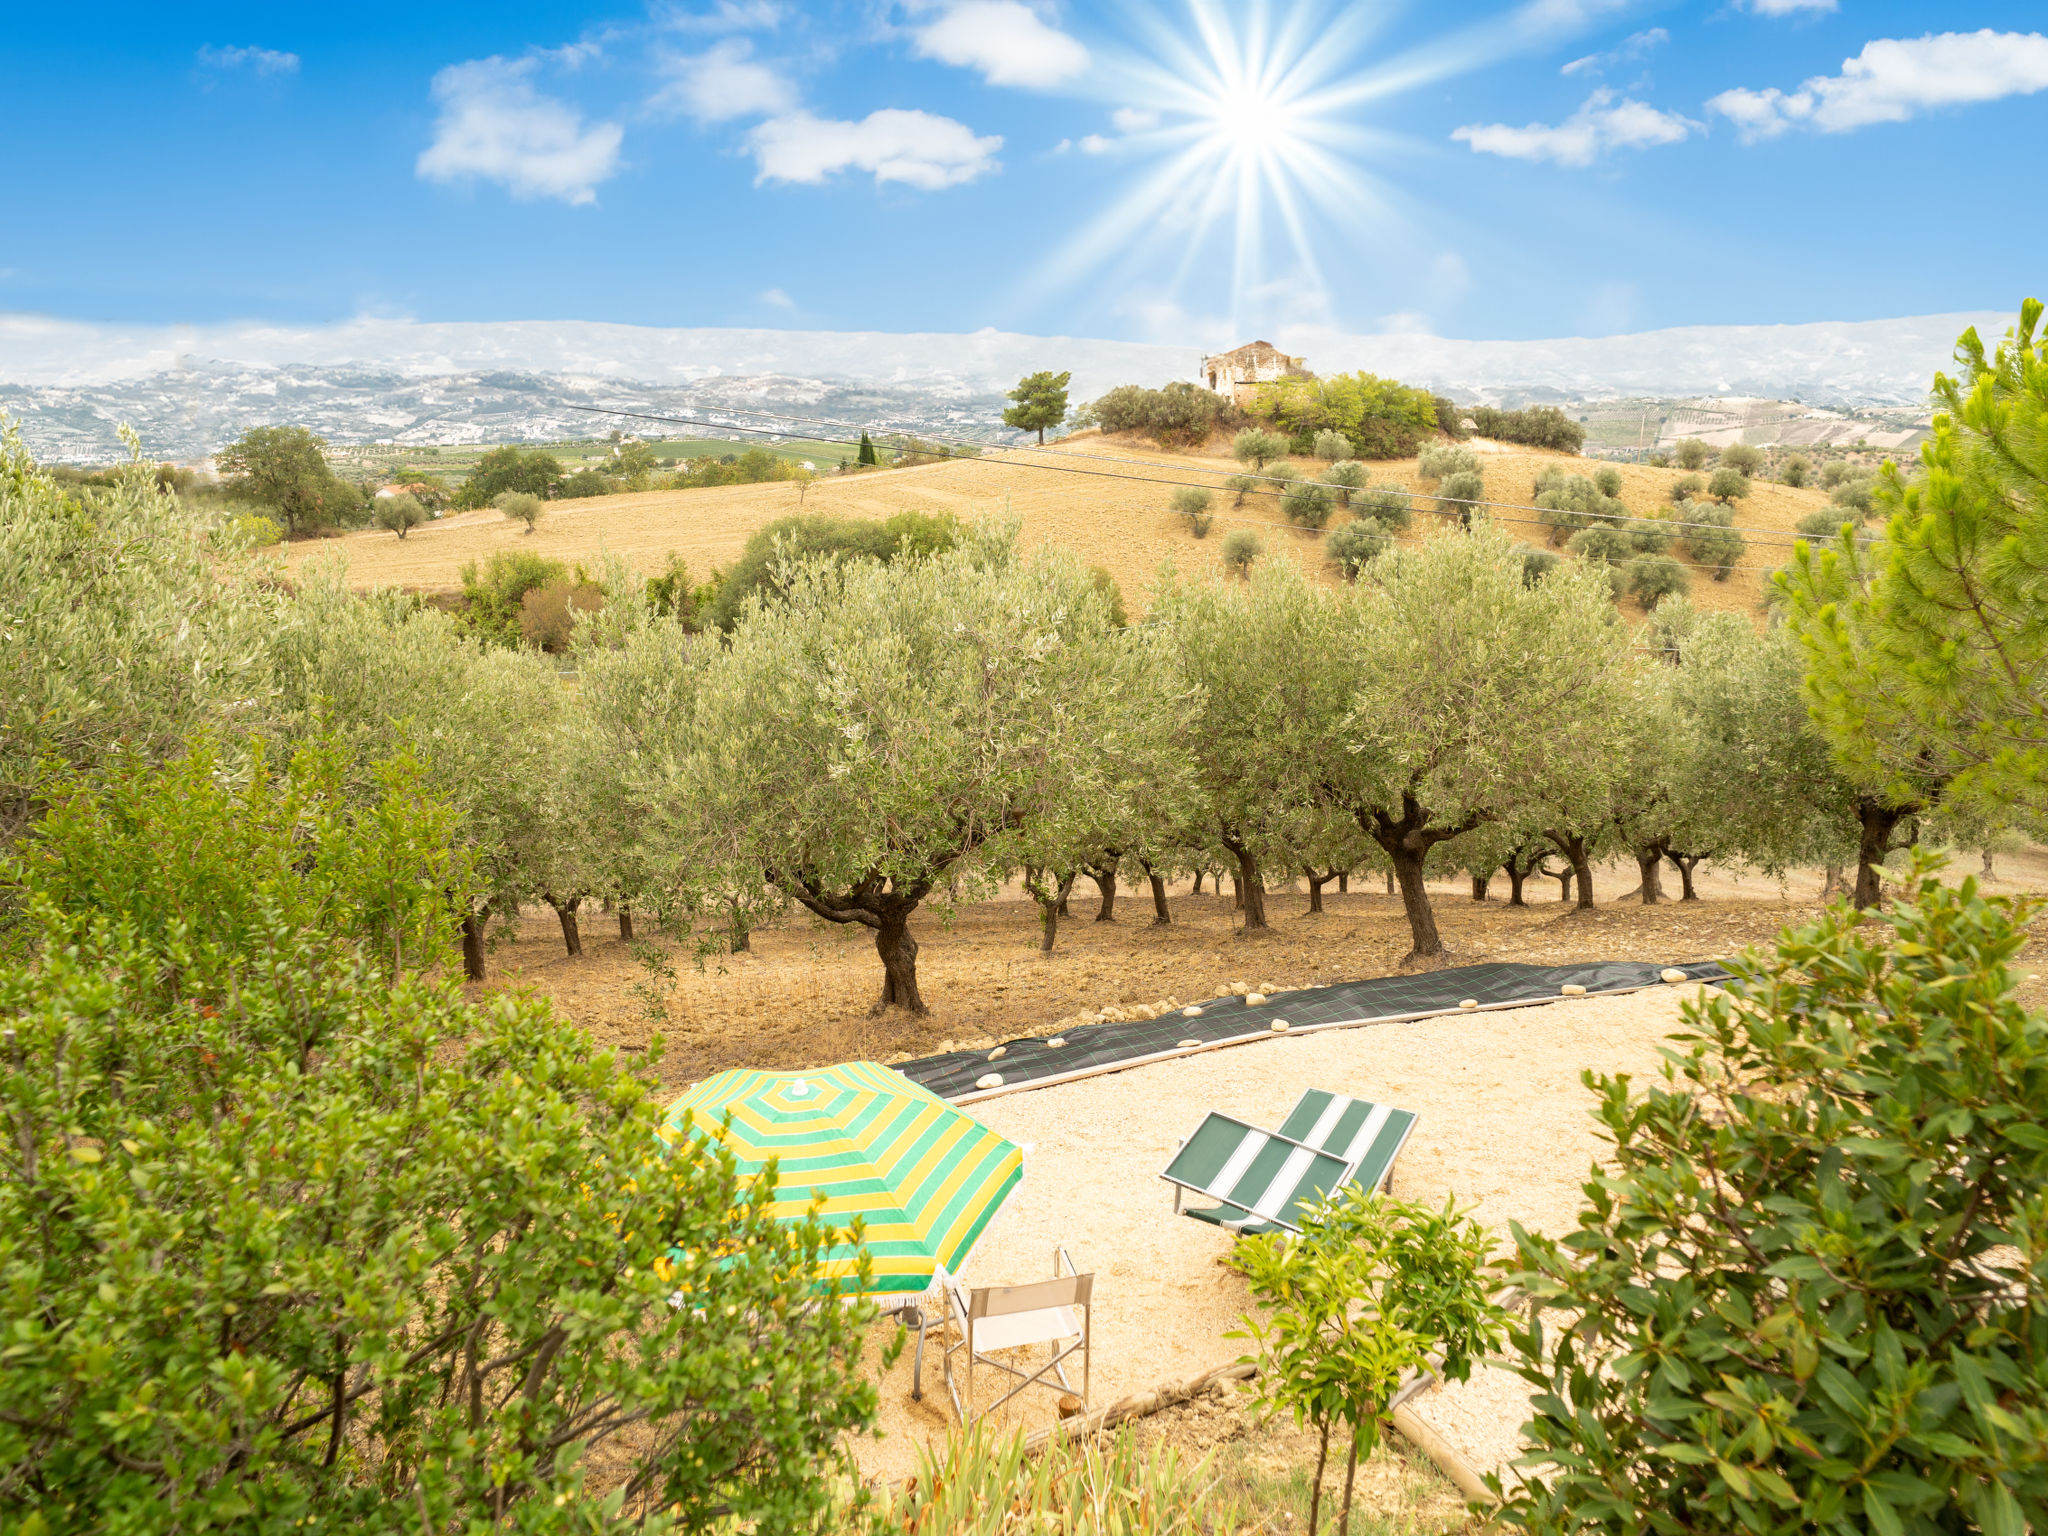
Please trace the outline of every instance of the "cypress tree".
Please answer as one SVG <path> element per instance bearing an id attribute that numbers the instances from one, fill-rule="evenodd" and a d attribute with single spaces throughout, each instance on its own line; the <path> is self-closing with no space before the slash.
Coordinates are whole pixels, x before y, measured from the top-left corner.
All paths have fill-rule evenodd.
<path id="1" fill-rule="evenodd" d="M 861 431 L 857 463 L 863 466 L 872 466 L 877 465 L 878 461 L 875 449 L 867 432 Z"/>

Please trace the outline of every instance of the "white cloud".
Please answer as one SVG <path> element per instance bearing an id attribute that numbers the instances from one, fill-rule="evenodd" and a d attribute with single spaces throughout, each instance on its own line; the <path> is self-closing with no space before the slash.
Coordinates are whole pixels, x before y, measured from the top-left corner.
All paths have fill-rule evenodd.
<path id="1" fill-rule="evenodd" d="M 1924 109 L 1986 102 L 2048 89 L 2048 35 L 1999 33 L 1986 29 L 1973 33 L 1929 34 L 1916 39 L 1879 39 L 1868 42 L 1859 54 L 1844 61 L 1840 75 L 1810 77 L 1796 91 L 1731 89 L 1708 100 L 1707 108 L 1734 121 L 1745 142 L 1777 136 L 1793 125 L 1810 125 L 1826 132 L 1843 132 L 1877 123 L 1906 121 Z"/>
<path id="2" fill-rule="evenodd" d="M 860 121 L 826 120 L 801 111 L 769 119 L 749 132 L 749 143 L 758 161 L 757 183 L 773 180 L 816 184 L 849 167 L 871 172 L 878 184 L 897 180 L 929 191 L 969 182 L 999 167 L 994 157 L 1004 141 L 1000 136 L 979 136 L 959 121 L 916 110 L 882 109 Z"/>
<path id="3" fill-rule="evenodd" d="M 595 186 L 615 173 L 623 129 L 607 121 L 585 126 L 580 113 L 567 103 L 536 93 L 529 79 L 533 60 L 510 61 L 496 56 L 446 67 L 434 76 L 432 94 L 441 107 L 433 143 L 418 158 L 415 171 L 424 179 L 446 182 L 476 177 L 503 183 L 515 197 L 553 196 L 578 205 L 595 201 Z"/>
<path id="4" fill-rule="evenodd" d="M 1678 114 L 1659 110 L 1606 89 L 1595 91 L 1569 119 L 1555 126 L 1535 122 L 1519 128 L 1503 124 L 1461 126 L 1450 137 L 1468 143 L 1474 151 L 1529 161 L 1549 160 L 1563 165 L 1586 166 L 1610 150 L 1671 144 L 1684 140 L 1697 125 Z"/>
<path id="5" fill-rule="evenodd" d="M 1101 135 L 1090 134 L 1082 137 L 1078 142 L 1078 147 L 1085 153 L 1097 155 L 1107 153 L 1115 147 L 1115 141 Z"/>
<path id="6" fill-rule="evenodd" d="M 1055 86 L 1088 69 L 1089 53 L 1077 40 L 1045 22 L 1033 9 L 1017 0 L 955 0 L 936 19 L 915 29 L 917 54 L 956 66 L 977 69 L 993 85 L 1044 88 Z"/>
<path id="7" fill-rule="evenodd" d="M 670 12 L 662 19 L 667 26 L 680 31 L 721 32 L 770 29 L 780 24 L 784 8 L 773 0 L 719 0 L 708 13 Z"/>
<path id="8" fill-rule="evenodd" d="M 1802 13 L 1831 13 L 1838 9 L 1837 0 L 1742 0 L 1744 7 L 1756 14 L 1768 17 L 1781 17 Z"/>
<path id="9" fill-rule="evenodd" d="M 680 110 L 704 122 L 786 112 L 796 107 L 797 95 L 790 83 L 772 67 L 752 59 L 752 42 L 736 36 L 722 40 L 700 56 L 669 58 L 662 67 L 672 78 L 649 101 L 657 109 Z"/>
<path id="10" fill-rule="evenodd" d="M 1147 131 L 1157 126 L 1160 120 L 1158 112 L 1152 110 L 1126 107 L 1115 110 L 1112 114 L 1112 122 L 1118 131 L 1127 134 L 1132 134 Z"/>
<path id="11" fill-rule="evenodd" d="M 1597 74 L 1610 65 L 1633 62 L 1645 57 L 1651 50 L 1671 40 L 1667 29 L 1657 27 L 1633 34 L 1612 50 L 1585 56 L 1571 61 L 1562 66 L 1560 73 L 1567 76 L 1585 73 Z"/>
<path id="12" fill-rule="evenodd" d="M 225 70 L 247 68 L 259 76 L 294 73 L 300 69 L 301 60 L 297 54 L 253 46 L 218 48 L 203 45 L 196 56 L 203 67 Z"/>
<path id="13" fill-rule="evenodd" d="M 792 312 L 796 306 L 790 296 L 778 286 L 763 291 L 758 295 L 759 301 L 772 307 Z"/>

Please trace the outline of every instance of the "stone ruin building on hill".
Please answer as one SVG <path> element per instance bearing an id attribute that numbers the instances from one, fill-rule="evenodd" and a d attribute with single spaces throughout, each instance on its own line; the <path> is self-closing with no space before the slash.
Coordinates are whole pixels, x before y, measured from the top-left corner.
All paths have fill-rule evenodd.
<path id="1" fill-rule="evenodd" d="M 1200 378 L 1205 387 L 1239 405 L 1249 405 L 1257 385 L 1289 377 L 1309 376 L 1303 359 L 1282 353 L 1269 342 L 1258 339 L 1228 352 L 1204 357 L 1200 365 Z"/>

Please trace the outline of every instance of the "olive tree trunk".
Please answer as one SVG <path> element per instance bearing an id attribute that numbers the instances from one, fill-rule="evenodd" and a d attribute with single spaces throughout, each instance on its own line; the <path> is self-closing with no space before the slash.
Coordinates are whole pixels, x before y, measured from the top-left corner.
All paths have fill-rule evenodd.
<path id="1" fill-rule="evenodd" d="M 551 894 L 544 897 L 557 914 L 567 954 L 571 957 L 581 957 L 582 950 L 578 920 L 578 910 L 583 899 L 580 895 L 557 901 Z"/>
<path id="2" fill-rule="evenodd" d="M 1694 869 L 1707 855 L 1675 852 L 1667 849 L 1665 855 L 1678 871 L 1681 879 L 1681 901 L 1695 901 L 1699 900 L 1694 883 Z"/>
<path id="3" fill-rule="evenodd" d="M 848 891 L 828 891 L 806 877 L 769 870 L 767 877 L 812 913 L 834 923 L 857 923 L 872 930 L 884 975 L 881 993 L 870 1012 L 877 1014 L 896 1006 L 918 1015 L 929 1013 L 918 986 L 916 962 L 919 947 L 907 928 L 911 917 L 932 886 L 930 878 L 900 882 L 872 874 Z"/>
<path id="4" fill-rule="evenodd" d="M 1586 838 L 1576 832 L 1551 830 L 1545 833 L 1560 853 L 1568 859 L 1577 891 L 1577 908 L 1584 911 L 1593 908 L 1594 902 L 1589 846 Z"/>
<path id="5" fill-rule="evenodd" d="M 1249 845 L 1226 837 L 1222 845 L 1237 858 L 1238 871 L 1234 884 L 1244 914 L 1243 931 L 1249 933 L 1269 930 L 1265 909 L 1263 881 L 1256 856 Z"/>
<path id="6" fill-rule="evenodd" d="M 1872 796 L 1860 796 L 1856 804 L 1859 828 L 1857 875 L 1852 901 L 1859 910 L 1867 910 L 1882 901 L 1882 866 L 1889 853 L 1917 842 L 1917 823 L 1913 819 L 1920 808 L 1917 803 L 1890 807 Z M 1909 830 L 1903 841 L 1894 842 L 1894 833 L 1904 823 Z"/>

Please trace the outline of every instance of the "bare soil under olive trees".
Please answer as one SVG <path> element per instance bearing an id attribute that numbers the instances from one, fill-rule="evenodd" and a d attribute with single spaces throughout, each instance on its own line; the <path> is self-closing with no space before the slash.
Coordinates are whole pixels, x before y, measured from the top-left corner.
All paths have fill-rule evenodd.
<path id="1" fill-rule="evenodd" d="M 1077 1014 L 1110 1006 L 1202 998 L 1231 981 L 1288 988 L 1389 974 L 1410 947 L 1400 903 L 1366 875 L 1367 890 L 1325 891 L 1325 913 L 1309 915 L 1306 890 L 1269 894 L 1270 932 L 1246 936 L 1228 895 L 1191 896 L 1186 879 L 1171 886 L 1172 923 L 1155 927 L 1148 891 L 1121 891 L 1112 923 L 1095 922 L 1096 893 L 1078 882 L 1053 955 L 1040 956 L 1036 909 L 1029 901 L 1004 896 L 947 913 L 928 907 L 913 921 L 927 1015 L 871 1011 L 882 973 L 867 929 L 828 925 L 800 911 L 753 934 L 749 952 L 704 954 L 665 940 L 653 944 L 676 973 L 672 984 L 658 982 L 603 913 L 583 913 L 584 955 L 568 958 L 552 910 L 532 907 L 501 928 L 482 990 L 529 988 L 548 997 L 600 1044 L 638 1053 L 658 1034 L 666 1047 L 657 1070 L 664 1089 L 677 1089 L 731 1066 L 794 1069 L 855 1059 L 894 1060 L 1055 1030 Z M 1633 863 L 1600 868 L 1591 912 L 1558 901 L 1556 882 L 1530 880 L 1527 907 L 1508 907 L 1500 879 L 1486 902 L 1472 901 L 1467 881 L 1435 883 L 1431 892 L 1452 965 L 1504 959 L 1542 964 L 1617 959 L 1676 962 L 1729 956 L 1819 912 L 1820 871 L 1796 871 L 1785 881 L 1702 866 L 1698 902 L 1618 900 L 1637 882 Z M 1993 893 L 2048 890 L 2048 849 L 2000 857 Z M 2048 919 L 2043 919 L 2022 970 L 2048 971 Z M 2036 980 L 2025 989 L 2035 1007 L 2048 1003 L 2048 987 Z"/>

